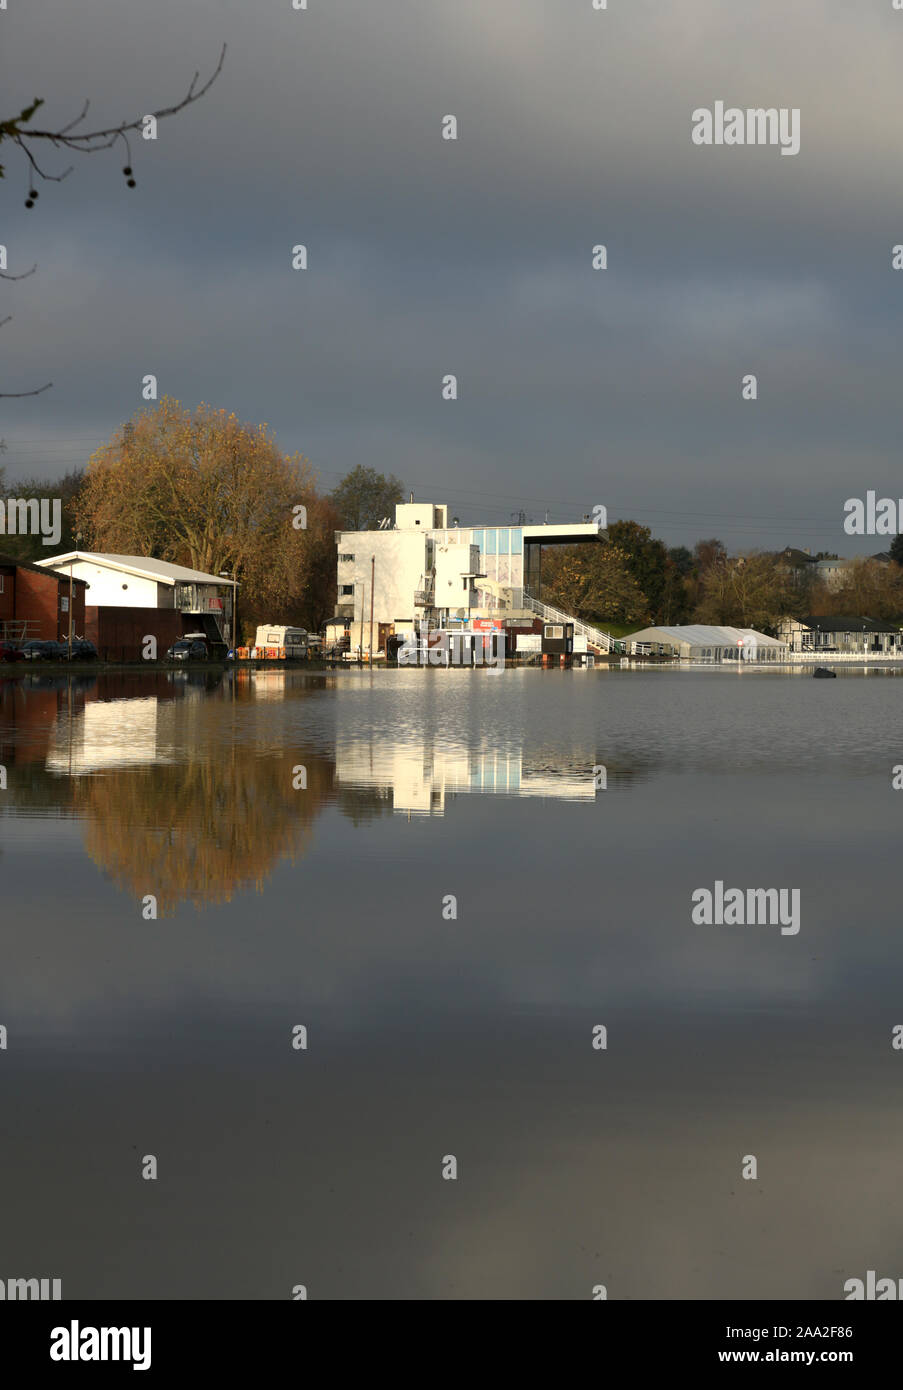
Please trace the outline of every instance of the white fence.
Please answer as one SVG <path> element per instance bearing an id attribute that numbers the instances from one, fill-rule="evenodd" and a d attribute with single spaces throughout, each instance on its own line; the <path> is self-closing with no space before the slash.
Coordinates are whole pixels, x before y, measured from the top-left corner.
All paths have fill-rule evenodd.
<path id="1" fill-rule="evenodd" d="M 869 651 L 865 653 L 849 652 L 790 652 L 787 658 L 788 663 L 815 663 L 825 665 L 844 663 L 872 664 L 903 661 L 903 649 L 884 652 Z"/>

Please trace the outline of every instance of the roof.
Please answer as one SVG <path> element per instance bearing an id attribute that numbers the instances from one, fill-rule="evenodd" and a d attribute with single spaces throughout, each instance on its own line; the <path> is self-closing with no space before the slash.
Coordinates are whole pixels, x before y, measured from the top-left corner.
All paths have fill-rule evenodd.
<path id="1" fill-rule="evenodd" d="M 38 562 L 41 567 L 56 567 L 68 565 L 70 561 L 99 562 L 112 569 L 154 579 L 162 583 L 173 585 L 177 583 L 201 583 L 234 588 L 235 580 L 206 573 L 152 557 L 133 556 L 96 552 L 84 552 L 76 550 Z"/>
<path id="2" fill-rule="evenodd" d="M 58 578 L 69 580 L 69 575 L 60 570 L 56 570 L 50 561 L 28 562 L 11 555 L 0 553 L 0 567 L 14 567 L 42 574 L 55 573 Z M 86 581 L 74 577 L 73 583 L 86 585 Z"/>
<path id="3" fill-rule="evenodd" d="M 889 620 L 875 620 L 861 616 L 829 616 L 806 616 L 795 620 L 806 627 L 821 632 L 860 632 L 864 629 L 870 632 L 892 633 L 900 630 L 900 625 Z"/>
<path id="4" fill-rule="evenodd" d="M 760 645 L 787 646 L 784 642 L 752 629 L 713 625 L 692 624 L 679 626 L 654 625 L 637 632 L 629 634 L 630 640 L 654 640 L 694 646 L 733 646 L 753 639 Z"/>

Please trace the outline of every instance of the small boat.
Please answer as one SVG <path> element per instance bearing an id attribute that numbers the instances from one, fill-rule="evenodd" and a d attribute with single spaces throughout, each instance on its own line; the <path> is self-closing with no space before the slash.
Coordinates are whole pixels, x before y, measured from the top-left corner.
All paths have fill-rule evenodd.
<path id="1" fill-rule="evenodd" d="M 817 667 L 813 672 L 813 678 L 836 678 L 836 672 L 824 667 Z"/>

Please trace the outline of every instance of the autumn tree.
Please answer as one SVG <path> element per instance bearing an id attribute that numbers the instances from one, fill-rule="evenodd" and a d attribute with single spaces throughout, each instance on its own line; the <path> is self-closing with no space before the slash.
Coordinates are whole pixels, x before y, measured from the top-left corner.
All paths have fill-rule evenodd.
<path id="1" fill-rule="evenodd" d="M 903 571 L 894 563 L 885 563 L 868 558 L 858 558 L 842 572 L 842 582 L 836 587 L 823 587 L 817 606 L 811 610 L 818 615 L 861 615 L 880 620 L 898 620 L 903 614 Z"/>
<path id="2" fill-rule="evenodd" d="M 693 551 L 696 569 L 701 577 L 713 566 L 722 564 L 727 558 L 727 553 L 724 545 L 718 538 L 711 538 L 696 541 Z"/>
<path id="3" fill-rule="evenodd" d="M 585 544 L 551 548 L 546 560 L 543 578 L 543 594 L 551 603 L 577 618 L 604 626 L 605 622 L 623 624 L 646 622 L 649 615 L 646 598 L 630 571 L 627 553 L 615 545 Z"/>
<path id="4" fill-rule="evenodd" d="M 376 529 L 384 517 L 394 518 L 394 506 L 403 501 L 404 492 L 402 483 L 393 475 L 386 476 L 369 467 L 357 466 L 346 475 L 329 496 L 340 518 L 340 529 L 353 530 Z"/>
<path id="5" fill-rule="evenodd" d="M 799 616 L 802 608 L 802 597 L 784 566 L 772 555 L 755 553 L 729 560 L 725 555 L 717 556 L 700 577 L 700 599 L 695 612 L 696 621 L 707 624 L 725 625 L 775 631 L 782 618 L 789 615 Z"/>
<path id="6" fill-rule="evenodd" d="M 317 495 L 314 474 L 304 457 L 283 455 L 266 425 L 244 425 L 236 416 L 203 404 L 191 412 L 169 397 L 125 425 L 89 459 L 85 483 L 77 504 L 77 521 L 85 537 L 84 548 L 159 558 L 213 574 L 227 571 L 240 581 L 239 617 L 245 621 L 295 621 L 295 614 L 322 610 L 313 592 L 315 575 L 323 576 L 324 531 L 332 544 L 333 514 Z"/>

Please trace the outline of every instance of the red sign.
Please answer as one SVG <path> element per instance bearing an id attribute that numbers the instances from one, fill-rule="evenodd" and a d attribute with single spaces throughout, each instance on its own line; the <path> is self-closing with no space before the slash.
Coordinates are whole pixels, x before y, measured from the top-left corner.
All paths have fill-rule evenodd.
<path id="1" fill-rule="evenodd" d="M 498 631 L 502 630 L 502 625 L 499 620 L 475 618 L 472 622 L 472 626 L 475 631 Z"/>

